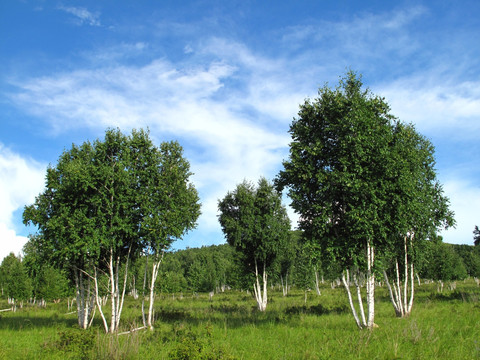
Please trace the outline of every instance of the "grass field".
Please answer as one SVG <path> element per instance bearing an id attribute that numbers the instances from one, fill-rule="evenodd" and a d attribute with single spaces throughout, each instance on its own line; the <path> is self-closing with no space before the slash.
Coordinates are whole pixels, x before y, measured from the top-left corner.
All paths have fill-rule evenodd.
<path id="1" fill-rule="evenodd" d="M 56 304 L 48 304 L 46 309 L 28 306 L 14 312 L 0 312 L 0 359 L 480 359 L 480 289 L 473 281 L 457 282 L 457 290 L 438 293 L 436 284 L 417 286 L 413 314 L 407 319 L 397 319 L 385 288 L 376 288 L 376 321 L 378 327 L 373 330 L 358 330 L 347 306 L 347 299 L 343 288 L 323 287 L 321 297 L 309 292 L 306 306 L 303 291 L 294 291 L 284 298 L 280 291 L 270 290 L 269 302 L 266 313 L 257 312 L 253 298 L 247 293 L 234 291 L 215 295 L 211 301 L 207 294 L 159 297 L 156 302 L 156 331 L 144 330 L 121 336 L 104 334 L 100 318 L 96 318 L 90 331 L 82 331 L 76 327 L 76 314 L 67 314 L 66 301 Z M 125 306 L 122 321 L 124 331 L 136 327 L 141 322 L 140 301 L 129 298 Z M 6 301 L 1 300 L 0 309 L 8 308 Z"/>

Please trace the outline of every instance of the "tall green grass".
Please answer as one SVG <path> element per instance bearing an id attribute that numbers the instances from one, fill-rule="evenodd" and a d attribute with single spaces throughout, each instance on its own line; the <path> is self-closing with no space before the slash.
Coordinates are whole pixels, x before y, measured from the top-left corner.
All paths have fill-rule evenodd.
<path id="1" fill-rule="evenodd" d="M 415 302 L 412 315 L 405 319 L 396 318 L 385 288 L 376 288 L 376 323 L 379 327 L 372 330 L 358 330 L 348 308 L 346 295 L 342 288 L 323 287 L 321 297 L 309 292 L 306 304 L 303 291 L 294 291 L 284 298 L 280 291 L 270 290 L 269 302 L 266 313 L 259 312 L 251 295 L 244 292 L 233 291 L 215 295 L 210 301 L 208 294 L 175 296 L 160 296 L 156 303 L 156 331 L 140 331 L 121 336 L 104 334 L 100 319 L 96 319 L 92 329 L 85 331 L 77 329 L 75 314 L 67 315 L 66 304 L 49 304 L 46 309 L 26 307 L 15 312 L 0 313 L 0 359 L 265 359 L 480 359 L 480 288 L 472 281 L 458 282 L 456 290 L 439 293 L 435 284 L 417 286 Z M 141 325 L 140 300 L 128 299 L 122 318 L 122 330 L 128 330 Z M 1 303 L 0 308 L 9 307 Z"/>

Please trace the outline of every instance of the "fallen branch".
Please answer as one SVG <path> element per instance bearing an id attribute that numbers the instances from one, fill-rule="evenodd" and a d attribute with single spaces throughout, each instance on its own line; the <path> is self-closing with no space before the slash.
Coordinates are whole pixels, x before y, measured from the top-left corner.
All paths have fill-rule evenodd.
<path id="1" fill-rule="evenodd" d="M 129 331 L 124 332 L 120 333 L 117 334 L 117 336 L 129 334 L 137 331 L 142 330 L 147 328 L 147 326 L 141 326 L 143 327 L 136 328 Z"/>
<path id="2" fill-rule="evenodd" d="M 4 309 L 0 310 L 0 312 L 12 311 L 12 308 L 7 308 L 9 309 Z"/>

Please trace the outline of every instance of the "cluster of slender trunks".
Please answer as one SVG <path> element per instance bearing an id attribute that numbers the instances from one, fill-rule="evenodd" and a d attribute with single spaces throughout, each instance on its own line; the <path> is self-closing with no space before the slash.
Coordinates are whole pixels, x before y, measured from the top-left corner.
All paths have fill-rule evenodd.
<path id="1" fill-rule="evenodd" d="M 128 256 L 125 265 L 123 283 L 120 287 L 120 258 L 114 258 L 112 249 L 108 262 L 109 287 L 111 303 L 111 318 L 109 324 L 102 310 L 102 302 L 99 294 L 98 267 L 93 267 L 93 275 L 81 269 L 74 268 L 76 291 L 77 314 L 79 327 L 86 329 L 91 325 L 97 307 L 99 310 L 103 323 L 106 332 L 114 333 L 118 331 L 125 295 L 128 270 Z M 362 283 L 361 275 L 358 269 L 352 271 L 348 269 L 342 272 L 342 282 L 346 290 L 350 307 L 357 326 L 361 329 L 377 327 L 374 322 L 375 306 L 375 273 L 373 269 L 375 257 L 374 247 L 367 241 L 366 252 L 367 266 L 365 278 L 367 312 L 365 312 L 361 291 Z M 412 237 L 404 236 L 404 273 L 403 290 L 400 275 L 398 260 L 395 264 L 395 280 L 391 285 L 388 279 L 387 273 L 382 271 L 396 315 L 400 317 L 408 316 L 412 310 L 414 295 L 414 270 L 413 263 L 408 263 L 408 238 L 412 241 Z M 146 328 L 153 329 L 154 317 L 155 283 L 164 252 L 154 257 L 153 261 L 149 287 L 149 303 L 147 315 L 145 311 L 145 292 L 147 280 L 148 256 L 145 267 L 143 290 L 142 311 L 143 326 L 134 330 Z M 263 263 L 263 274 L 259 274 L 257 262 L 255 259 L 255 269 L 254 296 L 260 311 L 265 311 L 268 303 L 267 290 L 267 271 Z M 352 283 L 355 287 L 358 306 L 355 305 L 351 289 Z M 317 293 L 320 293 L 318 286 L 318 273 L 315 271 Z M 284 291 L 289 285 L 285 282 Z M 407 293 L 410 286 L 410 294 Z"/>
<path id="2" fill-rule="evenodd" d="M 103 310 L 104 303 L 100 294 L 99 275 L 100 269 L 92 264 L 86 270 L 75 267 L 73 270 L 75 279 L 77 312 L 78 324 L 80 328 L 86 329 L 91 326 L 96 309 L 98 308 L 104 326 L 105 332 L 115 333 L 118 331 L 124 302 L 126 289 L 128 272 L 129 257 L 128 255 L 124 266 L 123 279 L 120 279 L 120 257 L 114 257 L 113 249 L 111 249 L 108 261 L 108 287 L 109 297 L 111 301 L 111 318 L 108 322 Z M 153 264 L 151 269 L 149 289 L 149 303 L 147 315 L 145 312 L 145 291 L 147 279 L 148 265 L 148 256 L 145 267 L 143 290 L 142 311 L 143 326 L 132 330 L 137 330 L 147 328 L 153 329 L 154 319 L 155 282 L 157 278 L 160 265 L 163 258 L 163 251 L 160 255 L 154 256 Z"/>
<path id="3" fill-rule="evenodd" d="M 362 282 L 360 280 L 360 273 L 357 268 L 353 273 L 351 278 L 349 268 L 342 272 L 342 282 L 346 290 L 351 311 L 357 325 L 360 329 L 373 328 L 377 326 L 374 322 L 375 304 L 375 273 L 373 269 L 375 257 L 374 247 L 367 241 L 366 251 L 367 269 L 365 278 L 367 313 L 365 314 L 361 291 Z M 410 246 L 413 239 L 413 233 L 404 237 L 404 265 L 403 290 L 399 267 L 398 259 L 395 259 L 395 275 L 396 281 L 390 284 L 387 273 L 384 269 L 383 273 L 385 282 L 389 291 L 390 299 L 394 308 L 397 317 L 405 317 L 410 315 L 413 306 L 414 292 L 414 268 L 413 263 L 409 263 L 408 250 L 408 240 L 410 240 Z M 358 311 L 357 311 L 350 288 L 352 284 L 355 286 L 358 305 Z M 410 286 L 410 295 L 408 290 Z"/>

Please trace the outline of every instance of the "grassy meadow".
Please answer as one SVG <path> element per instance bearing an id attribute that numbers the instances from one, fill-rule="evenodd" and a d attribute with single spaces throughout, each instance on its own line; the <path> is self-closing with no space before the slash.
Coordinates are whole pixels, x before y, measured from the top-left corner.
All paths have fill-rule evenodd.
<path id="1" fill-rule="evenodd" d="M 279 289 L 270 289 L 267 313 L 258 312 L 253 297 L 245 292 L 231 291 L 214 295 L 211 300 L 207 294 L 160 295 L 156 301 L 156 331 L 143 330 L 120 336 L 104 334 L 98 311 L 91 329 L 84 331 L 76 328 L 76 314 L 68 314 L 66 300 L 56 304 L 47 304 L 46 308 L 27 306 L 14 312 L 0 312 L 0 359 L 379 359 L 480 359 L 480 287 L 472 280 L 458 282 L 455 291 L 445 287 L 442 293 L 438 293 L 436 284 L 416 285 L 415 301 L 412 315 L 405 319 L 396 318 L 385 287 L 376 287 L 376 328 L 372 330 L 358 330 L 349 309 L 345 292 L 342 286 L 332 289 L 326 284 L 320 297 L 309 291 L 306 304 L 303 291 L 294 290 L 285 298 Z M 137 327 L 141 322 L 141 301 L 128 297 L 125 305 L 121 320 L 124 331 Z M 0 300 L 0 309 L 8 308 L 6 300 Z"/>

